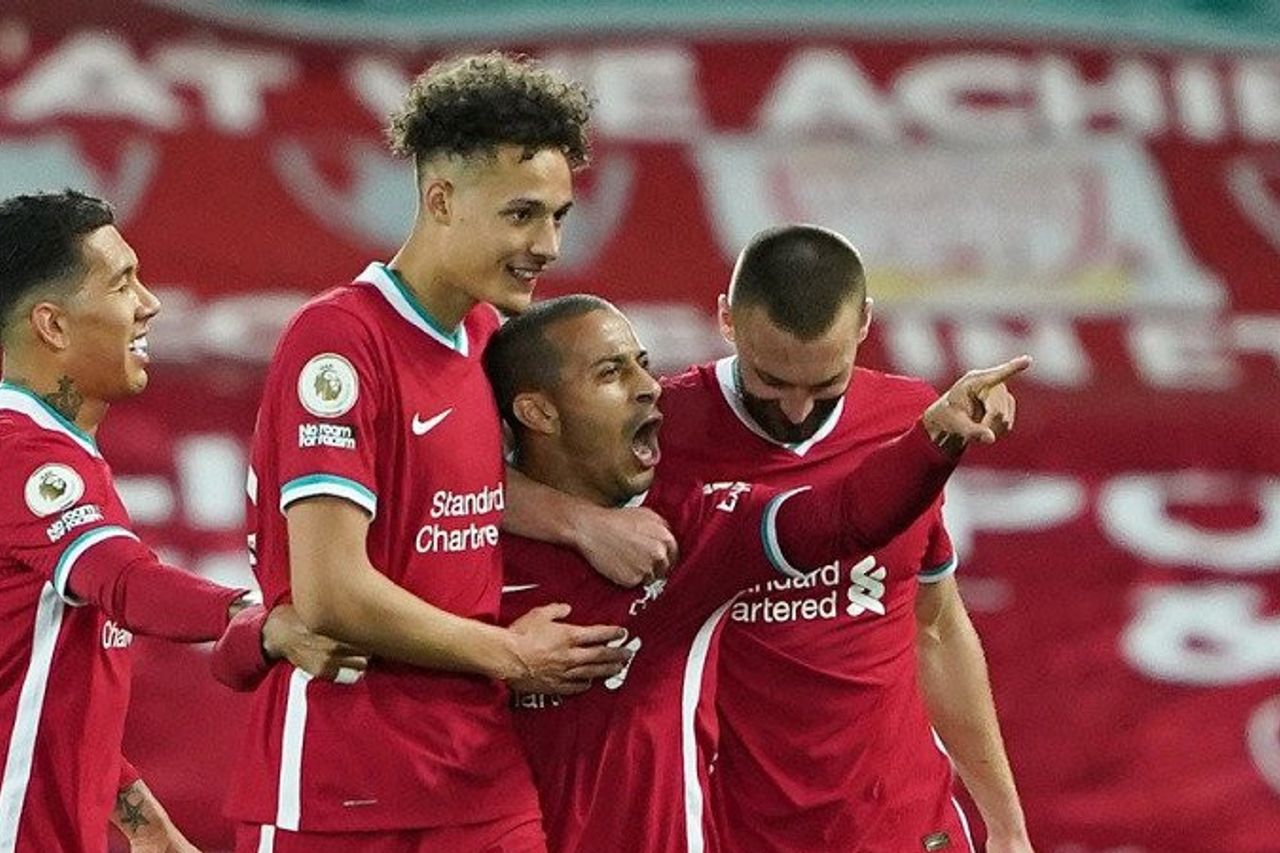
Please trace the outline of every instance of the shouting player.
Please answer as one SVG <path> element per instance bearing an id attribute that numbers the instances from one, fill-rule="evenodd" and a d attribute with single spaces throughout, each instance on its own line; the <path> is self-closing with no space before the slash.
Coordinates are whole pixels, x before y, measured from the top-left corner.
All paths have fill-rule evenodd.
<path id="1" fill-rule="evenodd" d="M 308 627 L 373 654 L 367 676 L 347 686 L 321 682 L 287 666 L 273 669 L 253 696 L 248 743 L 236 770 L 230 804 L 241 851 L 406 851 L 449 849 L 521 853 L 544 849 L 537 797 L 511 723 L 503 681 L 539 690 L 575 691 L 618 672 L 628 653 L 605 645 L 621 636 L 616 627 L 563 625 L 570 608 L 554 602 L 502 628 L 495 625 L 502 582 L 497 533 L 505 502 L 499 417 L 479 357 L 499 322 L 495 307 L 518 312 L 528 305 L 538 277 L 557 257 L 561 224 L 572 203 L 572 171 L 586 163 L 589 102 L 581 87 L 531 63 L 491 53 L 439 64 L 417 79 L 391 129 L 395 148 L 415 161 L 419 207 L 411 232 L 390 263 L 372 263 L 355 281 L 316 297 L 290 321 L 271 363 L 251 453 L 251 547 L 267 603 L 293 602 Z"/>
<path id="2" fill-rule="evenodd" d="M 161 564 L 134 533 L 94 436 L 111 403 L 140 393 L 148 383 L 147 332 L 160 304 L 139 279 L 137 257 L 115 227 L 110 206 L 97 198 L 71 192 L 12 197 L 0 203 L 0 339 L 4 353 L 4 379 L 0 389 L 0 679 L 0 851 L 106 851 L 109 819 L 140 849 L 192 850 L 120 752 L 130 687 L 132 636 L 137 633 L 190 642 L 215 640 L 244 601 L 245 590 L 224 588 Z"/>
<path id="3" fill-rule="evenodd" d="M 1013 401 L 1001 382 L 1028 366 L 1025 358 L 967 376 L 934 404 L 918 403 L 924 419 L 856 467 L 850 464 L 829 473 L 825 481 L 779 489 L 729 479 L 702 484 L 653 475 L 659 461 L 660 389 L 627 320 L 607 302 L 587 295 L 544 301 L 505 325 L 491 342 L 484 361 L 504 416 L 514 431 L 517 467 L 532 479 L 602 507 L 642 501 L 669 521 L 683 556 L 669 576 L 634 591 L 610 584 L 572 550 L 515 536 L 505 539 L 504 617 L 513 618 L 530 605 L 567 600 L 581 616 L 626 626 L 620 645 L 633 655 L 626 668 L 587 693 L 570 697 L 519 691 L 513 698 L 516 720 L 540 792 L 550 848 L 562 852 L 617 850 L 659 853 L 704 850 L 702 795 L 706 782 L 698 752 L 694 718 L 710 641 L 717 622 L 741 588 L 773 581 L 805 586 L 814 582 L 804 574 L 832 553 L 853 554 L 884 544 L 936 501 L 960 447 L 969 440 L 992 441 L 1012 425 Z M 797 693 L 774 723 L 780 729 L 804 711 L 810 697 Z"/>

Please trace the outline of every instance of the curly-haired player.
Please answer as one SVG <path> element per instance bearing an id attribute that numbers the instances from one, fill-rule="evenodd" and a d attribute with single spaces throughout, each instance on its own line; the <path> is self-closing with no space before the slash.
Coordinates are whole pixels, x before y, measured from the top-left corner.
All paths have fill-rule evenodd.
<path id="1" fill-rule="evenodd" d="M 622 635 L 617 628 L 563 625 L 568 608 L 558 604 L 533 610 L 506 629 L 495 626 L 502 580 L 496 540 L 505 500 L 499 419 L 478 357 L 499 323 L 494 307 L 513 312 L 527 308 L 538 276 L 557 257 L 561 224 L 572 203 L 572 172 L 587 163 L 589 99 L 581 87 L 525 59 L 489 53 L 438 64 L 417 79 L 390 129 L 394 149 L 414 159 L 419 205 L 409 236 L 389 263 L 372 263 L 359 277 L 314 299 L 288 324 L 271 365 L 253 441 L 250 481 L 250 543 L 267 604 L 292 601 L 308 627 L 373 655 L 366 677 L 321 681 L 286 665 L 273 668 L 254 694 L 247 741 L 228 808 L 238 822 L 237 850 L 293 851 L 545 850 L 536 794 L 512 728 L 501 680 L 552 692 L 572 692 L 619 671 L 627 653 L 604 645 Z"/>

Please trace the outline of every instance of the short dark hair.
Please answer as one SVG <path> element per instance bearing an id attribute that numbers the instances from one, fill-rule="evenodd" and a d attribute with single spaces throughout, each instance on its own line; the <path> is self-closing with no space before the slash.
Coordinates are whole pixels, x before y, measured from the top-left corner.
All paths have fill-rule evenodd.
<path id="1" fill-rule="evenodd" d="M 463 157 L 492 153 L 503 144 L 523 146 L 527 156 L 549 147 L 562 151 L 573 170 L 587 165 L 590 154 L 588 127 L 592 103 L 583 86 L 548 69 L 528 57 L 493 52 L 437 62 L 418 77 L 412 85 L 400 110 L 393 114 L 388 134 L 395 154 L 413 157 L 418 166 L 441 154 Z"/>
<path id="2" fill-rule="evenodd" d="M 815 225 L 790 224 L 767 229 L 756 234 L 744 249 L 735 266 L 729 289 L 729 301 L 733 308 L 762 305 L 773 323 L 802 340 L 812 340 L 830 328 L 843 306 L 853 299 L 860 305 L 866 291 L 865 272 L 858 252 L 848 240 L 836 232 Z"/>
<path id="3" fill-rule="evenodd" d="M 497 331 L 486 347 L 483 357 L 484 366 L 503 419 L 519 434 L 521 426 L 513 411 L 513 404 L 517 394 L 549 389 L 559 382 L 562 361 L 559 352 L 547 338 L 547 330 L 558 323 L 600 310 L 617 310 L 608 300 L 589 294 L 571 294 L 534 303 L 529 309 L 509 320 Z"/>
<path id="4" fill-rule="evenodd" d="M 65 288 L 70 283 L 77 282 L 88 269 L 81 246 L 83 238 L 97 229 L 114 223 L 114 214 L 109 204 L 98 198 L 69 189 L 64 191 L 14 196 L 0 202 L 0 335 L 7 339 L 14 309 L 26 296 L 39 289 Z"/>

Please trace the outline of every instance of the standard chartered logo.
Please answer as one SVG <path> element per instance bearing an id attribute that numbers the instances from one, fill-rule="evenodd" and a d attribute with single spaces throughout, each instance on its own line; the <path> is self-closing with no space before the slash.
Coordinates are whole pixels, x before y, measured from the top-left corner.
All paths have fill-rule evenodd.
<path id="1" fill-rule="evenodd" d="M 869 611 L 882 616 L 886 613 L 883 601 L 885 587 L 886 568 L 882 566 L 877 567 L 874 555 L 868 555 L 851 569 L 849 575 L 849 586 L 846 593 L 848 600 L 846 611 L 849 616 L 857 616 Z"/>
<path id="2" fill-rule="evenodd" d="M 415 549 L 420 553 L 456 553 L 497 546 L 499 534 L 498 525 L 491 523 L 481 524 L 471 521 L 464 526 L 446 523 L 451 519 L 467 518 L 501 511 L 505 504 L 503 487 L 500 483 L 494 488 L 484 487 L 478 491 L 460 493 L 449 490 L 438 490 L 432 497 L 430 515 L 433 521 L 420 528 L 415 539 Z"/>
<path id="3" fill-rule="evenodd" d="M 874 555 L 869 555 L 845 571 L 838 560 L 802 578 L 778 580 L 754 587 L 744 593 L 732 606 L 729 616 L 733 621 L 751 623 L 782 623 L 833 620 L 843 613 L 850 617 L 858 617 L 868 613 L 883 616 L 887 612 L 883 601 L 886 591 L 887 567 L 878 564 Z"/>

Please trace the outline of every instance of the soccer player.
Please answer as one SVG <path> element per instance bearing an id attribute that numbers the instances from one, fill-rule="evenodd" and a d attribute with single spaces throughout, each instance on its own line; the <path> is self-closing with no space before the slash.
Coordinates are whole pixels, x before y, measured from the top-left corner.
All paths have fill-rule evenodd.
<path id="1" fill-rule="evenodd" d="M 969 850 L 968 827 L 951 794 L 952 764 L 934 740 L 935 729 L 987 824 L 989 853 L 1029 853 L 1031 846 L 996 720 L 982 649 L 956 588 L 956 559 L 937 505 L 904 533 L 868 555 L 836 549 L 823 556 L 824 569 L 805 585 L 778 580 L 747 592 L 730 608 L 718 647 L 719 754 L 714 766 L 711 803 L 721 841 L 728 850 L 809 851 L 817 849 L 885 853 Z M 856 354 L 872 320 L 863 267 L 855 248 L 839 234 L 815 226 L 793 225 L 763 231 L 743 250 L 719 310 L 722 329 L 737 354 L 665 382 L 665 466 L 702 480 L 749 479 L 786 489 L 847 468 L 909 424 L 934 393 L 922 381 L 855 367 Z"/>
<path id="2" fill-rule="evenodd" d="M 828 481 L 781 490 L 729 479 L 705 485 L 653 475 L 659 461 L 660 389 L 627 320 L 609 303 L 591 296 L 574 296 L 542 302 L 506 324 L 491 341 L 484 360 L 501 410 L 514 432 L 517 467 L 530 478 L 601 507 L 643 502 L 669 521 L 683 555 L 669 577 L 630 591 L 601 578 L 575 550 L 513 536 L 503 541 L 506 572 L 502 616 L 511 619 L 532 604 L 567 600 L 581 616 L 626 626 L 620 645 L 634 654 L 626 668 L 586 693 L 566 697 L 523 691 L 513 697 L 517 729 L 530 758 L 542 802 L 550 849 L 562 852 L 623 850 L 656 853 L 704 849 L 701 798 L 704 784 L 694 731 L 694 715 L 711 637 L 717 622 L 743 587 L 772 580 L 805 587 L 815 582 L 796 567 L 817 567 L 829 553 L 855 553 L 888 540 L 934 503 L 962 445 L 972 439 L 991 441 L 1012 424 L 1012 398 L 1000 383 L 1030 363 L 1024 358 L 964 378 L 933 406 L 921 401 L 922 421 L 863 461 L 828 473 Z M 799 707 L 780 712 L 774 727 L 785 728 Z M 809 700 L 802 694 L 789 698 L 798 707 Z"/>
<path id="3" fill-rule="evenodd" d="M 245 590 L 224 588 L 162 564 L 137 538 L 94 437 L 111 403 L 141 393 L 148 381 L 147 330 L 160 305 L 138 277 L 138 258 L 116 229 L 109 205 L 98 199 L 71 191 L 15 197 L 0 202 L 0 339 L 5 357 L 0 391 L 0 621 L 0 851 L 106 851 L 109 819 L 140 849 L 193 850 L 120 752 L 132 674 L 130 646 L 134 632 L 188 642 L 216 640 L 244 601 Z"/>
<path id="4" fill-rule="evenodd" d="M 348 686 L 317 681 L 292 667 L 274 667 L 253 695 L 247 744 L 234 777 L 228 813 L 238 821 L 237 850 L 326 851 L 482 850 L 510 853 L 544 850 L 537 796 L 511 724 L 503 681 L 538 690 L 578 691 L 619 671 L 628 653 L 605 645 L 621 636 L 614 626 L 566 626 L 567 606 L 552 602 L 501 628 L 496 622 L 502 579 L 497 533 L 505 501 L 500 422 L 479 358 L 499 322 L 494 307 L 517 312 L 528 306 L 538 276 L 557 256 L 561 224 L 572 203 L 571 174 L 587 160 L 588 99 L 580 87 L 530 62 L 489 53 L 438 64 L 417 79 L 391 129 L 395 149 L 415 160 L 419 206 L 410 234 L 390 263 L 372 263 L 356 280 L 311 300 L 287 326 L 270 367 L 250 455 L 250 544 L 267 604 L 292 601 L 308 628 L 368 651 L 375 658 L 365 677 Z"/>

